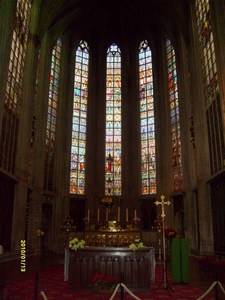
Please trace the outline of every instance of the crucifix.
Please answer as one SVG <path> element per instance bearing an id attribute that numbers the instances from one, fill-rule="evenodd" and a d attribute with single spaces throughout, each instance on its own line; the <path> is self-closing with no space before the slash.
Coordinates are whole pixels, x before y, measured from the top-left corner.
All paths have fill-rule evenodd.
<path id="1" fill-rule="evenodd" d="M 167 269 L 166 262 L 166 255 L 165 238 L 165 226 L 164 222 L 165 220 L 165 216 L 164 205 L 168 205 L 168 206 L 172 203 L 168 200 L 169 201 L 164 201 L 165 197 L 163 194 L 160 198 L 161 198 L 161 201 L 155 201 L 155 204 L 158 205 L 162 205 L 162 215 L 161 213 L 162 221 L 162 229 L 163 247 L 163 263 L 164 261 L 163 267 L 163 271 L 164 285 L 164 289 L 167 289 L 168 287 L 167 276 L 167 272 L 166 267 Z"/>

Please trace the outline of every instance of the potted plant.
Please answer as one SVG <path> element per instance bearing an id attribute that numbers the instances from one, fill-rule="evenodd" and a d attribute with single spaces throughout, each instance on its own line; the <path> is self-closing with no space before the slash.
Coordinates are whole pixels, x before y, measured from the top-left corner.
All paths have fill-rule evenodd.
<path id="1" fill-rule="evenodd" d="M 99 293 L 112 293 L 118 283 L 118 279 L 116 277 L 112 276 L 110 276 L 102 274 L 95 274 L 94 278 L 93 279 L 94 284 Z"/>

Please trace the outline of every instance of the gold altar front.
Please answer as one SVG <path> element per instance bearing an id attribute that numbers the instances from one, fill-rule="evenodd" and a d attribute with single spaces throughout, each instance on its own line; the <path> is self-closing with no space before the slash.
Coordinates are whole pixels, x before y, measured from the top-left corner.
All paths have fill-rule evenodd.
<path id="1" fill-rule="evenodd" d="M 121 247 L 130 245 L 135 239 L 140 239 L 140 232 L 138 228 L 132 228 L 132 230 L 117 230 L 119 231 L 103 230 L 96 231 L 92 230 L 85 230 L 84 233 L 84 239 L 87 247 L 88 246 L 109 247 Z"/>

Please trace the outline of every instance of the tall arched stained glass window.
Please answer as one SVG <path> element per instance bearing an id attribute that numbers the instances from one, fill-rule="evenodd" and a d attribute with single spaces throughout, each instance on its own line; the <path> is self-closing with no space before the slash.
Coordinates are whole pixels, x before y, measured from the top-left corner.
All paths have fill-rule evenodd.
<path id="1" fill-rule="evenodd" d="M 46 139 L 45 158 L 44 181 L 44 189 L 48 190 L 52 190 L 53 178 L 54 155 L 55 147 L 55 136 L 56 130 L 57 110 L 58 94 L 59 82 L 60 66 L 61 46 L 61 39 L 59 38 L 56 44 L 53 49 L 52 54 L 51 60 L 50 81 L 49 87 L 48 108 L 47 118 Z"/>
<path id="2" fill-rule="evenodd" d="M 210 3 L 209 0 L 196 0 L 196 14 L 198 30 L 199 45 L 201 57 L 202 72 L 204 80 L 204 89 L 206 114 L 207 118 L 208 132 L 209 143 L 210 159 L 211 173 L 212 175 L 223 169 L 225 156 L 225 144 L 223 132 L 222 116 L 220 95 L 215 52 L 214 43 L 213 33 L 211 23 Z"/>
<path id="3" fill-rule="evenodd" d="M 113 44 L 108 48 L 107 54 L 106 87 L 106 135 L 105 154 L 106 158 L 105 179 L 105 195 L 116 195 L 120 196 L 122 191 L 121 180 L 121 169 L 122 165 L 121 158 L 121 54 L 120 50 L 117 45 Z"/>
<path id="4" fill-rule="evenodd" d="M 168 70 L 168 91 L 169 95 L 170 113 L 171 130 L 172 150 L 173 173 L 173 177 L 174 191 L 183 190 L 183 175 L 182 158 L 181 143 L 180 130 L 179 109 L 178 86 L 177 74 L 176 59 L 175 52 L 170 40 L 166 39 L 167 66 Z"/>
<path id="5" fill-rule="evenodd" d="M 141 168 L 142 174 L 142 195 L 151 194 L 156 194 L 156 162 L 155 139 L 155 132 L 154 109 L 153 79 L 152 60 L 152 54 L 149 46 L 146 40 L 141 43 L 139 49 L 139 91 L 140 111 L 141 133 Z"/>
<path id="6" fill-rule="evenodd" d="M 6 89 L 4 110 L 3 117 L 2 130 L 0 140 L 0 167 L 13 174 L 15 170 L 15 160 L 16 154 L 19 117 L 20 107 L 22 100 L 23 71 L 26 54 L 29 26 L 31 6 L 32 1 L 17 0 L 13 33 L 12 37 L 11 48 L 9 63 L 7 82 Z"/>
<path id="7" fill-rule="evenodd" d="M 86 136 L 87 114 L 88 90 L 88 76 L 89 54 L 89 48 L 87 43 L 82 40 L 79 45 L 76 52 L 75 66 L 74 87 L 73 113 L 72 126 L 71 160 L 70 187 L 70 194 L 85 194 L 85 175 L 86 163 L 85 159 L 86 151 Z"/>

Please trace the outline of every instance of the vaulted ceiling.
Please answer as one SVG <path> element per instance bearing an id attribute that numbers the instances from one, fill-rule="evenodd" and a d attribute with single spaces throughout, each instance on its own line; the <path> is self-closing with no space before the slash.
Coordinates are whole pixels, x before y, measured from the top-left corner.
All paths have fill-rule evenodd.
<path id="1" fill-rule="evenodd" d="M 76 32 L 77 31 L 85 37 L 89 36 L 93 38 L 105 38 L 106 36 L 112 38 L 119 38 L 130 35 L 137 36 L 151 31 L 156 33 L 162 29 L 169 32 L 182 32 L 184 39 L 188 42 L 188 22 L 189 0 L 43 0 L 41 8 L 41 16 L 39 30 L 40 37 L 43 37 L 46 31 L 55 27 L 60 35 L 69 28 Z"/>

